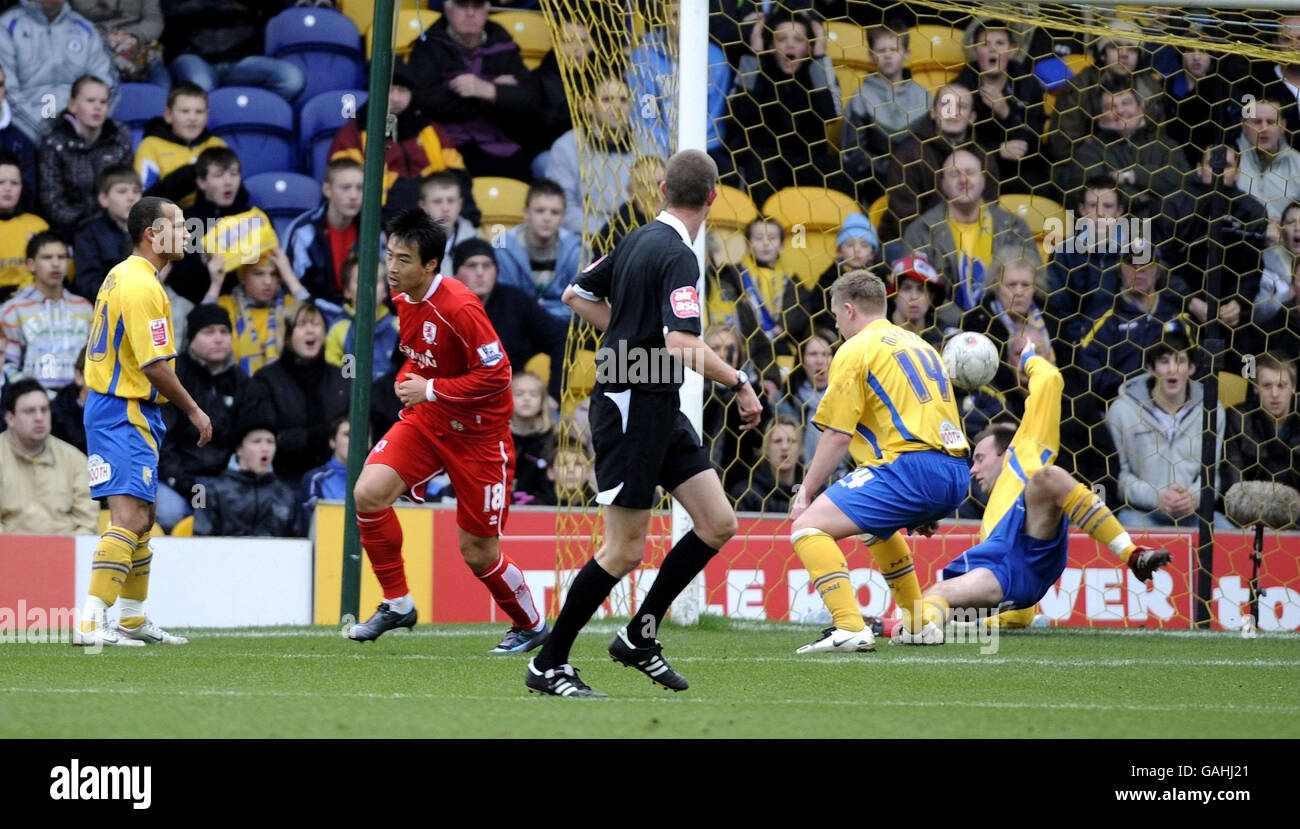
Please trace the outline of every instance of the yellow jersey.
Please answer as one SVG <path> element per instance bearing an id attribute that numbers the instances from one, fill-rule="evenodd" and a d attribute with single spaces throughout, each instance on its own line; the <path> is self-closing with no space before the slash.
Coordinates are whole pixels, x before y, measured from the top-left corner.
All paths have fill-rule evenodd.
<path id="1" fill-rule="evenodd" d="M 1059 370 L 1048 359 L 1035 355 L 1024 363 L 1029 379 L 1029 391 L 1022 420 L 1004 456 L 1002 470 L 989 495 L 980 529 L 980 540 L 984 540 L 1017 501 L 1030 477 L 1046 465 L 1052 463 L 1060 448 L 1061 403 L 1063 380 Z"/>
<path id="2" fill-rule="evenodd" d="M 32 213 L 20 213 L 8 219 L 0 220 L 0 288 L 21 288 L 33 282 L 33 276 L 26 266 L 26 247 L 32 236 L 41 231 L 48 230 L 49 226 L 45 220 Z"/>
<path id="3" fill-rule="evenodd" d="M 829 374 L 829 386 L 812 420 L 816 425 L 853 435 L 854 461 L 860 466 L 875 466 L 890 462 L 908 451 L 936 450 L 962 458 L 970 449 L 959 418 L 952 387 L 937 351 L 921 337 L 880 318 L 846 341 L 834 355 Z"/>
<path id="4" fill-rule="evenodd" d="M 109 271 L 97 295 L 87 348 L 85 378 L 88 388 L 102 394 L 161 403 L 165 401 L 143 373 L 143 368 L 159 360 L 174 359 L 176 352 L 169 300 L 153 266 L 141 256 L 132 255 Z"/>

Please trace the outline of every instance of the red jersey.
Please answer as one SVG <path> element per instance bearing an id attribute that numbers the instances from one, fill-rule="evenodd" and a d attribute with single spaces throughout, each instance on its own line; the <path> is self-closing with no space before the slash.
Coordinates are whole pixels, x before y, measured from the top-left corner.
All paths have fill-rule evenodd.
<path id="1" fill-rule="evenodd" d="M 437 275 L 423 299 L 415 300 L 400 292 L 392 295 L 399 316 L 401 350 L 408 357 L 397 376 L 399 382 L 409 374 L 434 379 L 435 401 L 422 403 L 402 411 L 402 417 L 416 416 L 425 421 L 437 432 L 447 429 L 453 432 L 482 434 L 508 431 L 513 409 L 510 362 L 480 301 L 464 284 L 454 279 Z"/>

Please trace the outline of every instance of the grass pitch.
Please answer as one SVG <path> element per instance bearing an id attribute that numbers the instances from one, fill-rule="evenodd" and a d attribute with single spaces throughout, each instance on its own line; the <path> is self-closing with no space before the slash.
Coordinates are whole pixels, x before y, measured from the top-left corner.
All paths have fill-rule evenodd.
<path id="1" fill-rule="evenodd" d="M 708 619 L 692 629 L 669 626 L 662 632 L 668 660 L 692 682 L 689 691 L 675 695 L 609 660 L 604 650 L 617 624 L 595 621 L 578 640 L 572 659 L 588 683 L 612 698 L 587 702 L 528 695 L 523 685 L 526 656 L 486 656 L 504 630 L 498 625 L 421 626 L 363 645 L 343 639 L 336 629 L 310 628 L 192 631 L 189 646 L 113 649 L 92 656 L 67 644 L 0 644 L 0 733 L 0 737 L 277 737 L 334 738 L 453 737 L 827 737 L 1046 737 L 1089 738 L 1300 737 L 1300 636 L 1268 633 L 1251 642 L 1230 634 L 1199 632 L 1105 632 L 1038 629 L 1002 634 L 996 653 L 982 654 L 980 643 L 902 649 L 880 641 L 877 653 L 796 657 L 793 649 L 817 636 L 818 627 Z M 100 718 L 86 715 L 92 701 L 119 703 L 131 716 Z"/>

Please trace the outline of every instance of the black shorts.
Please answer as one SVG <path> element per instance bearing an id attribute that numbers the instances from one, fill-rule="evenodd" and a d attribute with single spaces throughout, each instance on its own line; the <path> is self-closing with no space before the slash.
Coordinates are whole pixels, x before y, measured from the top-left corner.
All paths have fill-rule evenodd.
<path id="1" fill-rule="evenodd" d="M 595 471 L 598 488 L 597 503 L 634 509 L 649 509 L 656 505 L 655 490 L 659 485 L 669 492 L 698 473 L 712 468 L 699 437 L 680 407 L 679 394 L 627 390 L 620 392 L 598 391 L 593 395 L 589 416 L 595 453 Z"/>

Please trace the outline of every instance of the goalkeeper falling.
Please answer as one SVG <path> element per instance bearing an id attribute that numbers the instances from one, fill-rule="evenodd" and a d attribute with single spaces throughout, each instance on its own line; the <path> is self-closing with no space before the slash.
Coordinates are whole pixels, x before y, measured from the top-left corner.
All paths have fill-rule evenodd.
<path id="1" fill-rule="evenodd" d="M 934 585 L 922 599 L 945 622 L 952 606 L 969 610 L 998 608 L 1002 612 L 995 618 L 1001 627 L 1025 627 L 1033 617 L 1036 605 L 1067 567 L 1068 524 L 1072 523 L 1115 553 L 1143 583 L 1172 558 L 1168 551 L 1135 545 L 1108 507 L 1092 490 L 1052 462 L 1059 450 L 1063 382 L 1059 371 L 1049 360 L 1036 354 L 1033 344 L 1026 338 L 1017 363 L 1028 378 L 1028 395 L 1021 425 L 992 424 L 976 437 L 971 474 L 989 496 L 980 529 L 980 542 L 943 568 L 944 580 Z M 909 635 L 905 627 L 890 619 L 891 639 L 895 644 L 942 644 Z"/>

